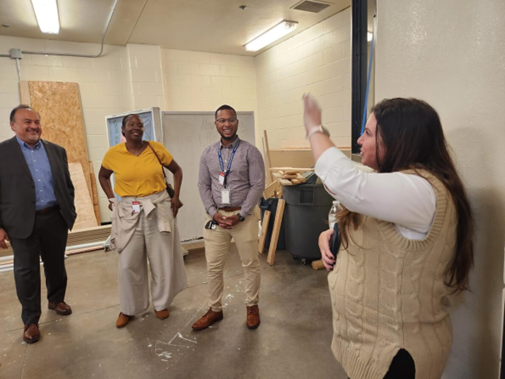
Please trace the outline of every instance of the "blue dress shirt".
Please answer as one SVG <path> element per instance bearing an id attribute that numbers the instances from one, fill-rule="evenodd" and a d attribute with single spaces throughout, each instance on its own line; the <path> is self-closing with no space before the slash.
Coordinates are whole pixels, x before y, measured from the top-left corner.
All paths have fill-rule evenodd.
<path id="1" fill-rule="evenodd" d="M 54 183 L 50 163 L 43 142 L 40 140 L 33 148 L 17 137 L 16 137 L 20 146 L 32 176 L 34 182 L 36 195 L 36 210 L 40 210 L 54 206 L 58 204 L 54 190 Z"/>

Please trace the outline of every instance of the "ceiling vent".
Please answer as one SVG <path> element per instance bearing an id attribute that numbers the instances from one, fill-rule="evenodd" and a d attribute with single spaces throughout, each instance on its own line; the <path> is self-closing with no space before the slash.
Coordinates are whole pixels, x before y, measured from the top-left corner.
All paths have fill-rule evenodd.
<path id="1" fill-rule="evenodd" d="M 330 6 L 331 4 L 326 3 L 317 1 L 309 0 L 304 0 L 291 7 L 291 9 L 310 12 L 314 13 L 318 13 L 323 10 Z"/>

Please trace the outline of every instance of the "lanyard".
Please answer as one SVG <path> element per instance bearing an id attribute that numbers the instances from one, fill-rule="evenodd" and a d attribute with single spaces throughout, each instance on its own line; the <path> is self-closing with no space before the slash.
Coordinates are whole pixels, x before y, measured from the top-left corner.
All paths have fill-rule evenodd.
<path id="1" fill-rule="evenodd" d="M 221 171 L 224 175 L 224 185 L 226 188 L 226 180 L 227 176 L 230 171 L 231 165 L 235 154 L 240 143 L 240 140 L 238 140 L 230 156 L 227 168 L 228 169 L 224 170 L 224 166 L 222 158 L 221 149 L 221 147 L 218 148 L 218 154 Z"/>

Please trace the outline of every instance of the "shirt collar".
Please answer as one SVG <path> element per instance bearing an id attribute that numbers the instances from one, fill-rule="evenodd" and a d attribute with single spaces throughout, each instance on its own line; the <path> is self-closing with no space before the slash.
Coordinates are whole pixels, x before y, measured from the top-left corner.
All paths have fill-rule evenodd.
<path id="1" fill-rule="evenodd" d="M 238 137 L 237 135 L 237 139 L 231 144 L 225 147 L 222 143 L 221 139 L 220 141 L 219 139 L 219 145 L 221 149 L 224 148 L 226 148 L 233 149 L 236 145 L 240 139 L 239 135 Z"/>
<path id="2" fill-rule="evenodd" d="M 33 148 L 28 145 L 28 144 L 23 141 L 18 137 L 16 135 L 16 138 L 19 144 L 22 149 L 25 148 L 37 150 L 42 146 L 42 140 L 40 140 L 35 144 Z"/>

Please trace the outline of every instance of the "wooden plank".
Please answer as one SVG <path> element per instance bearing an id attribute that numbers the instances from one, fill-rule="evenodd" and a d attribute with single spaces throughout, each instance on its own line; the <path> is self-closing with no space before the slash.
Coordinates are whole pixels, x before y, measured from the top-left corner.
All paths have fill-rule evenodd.
<path id="1" fill-rule="evenodd" d="M 287 174 L 283 174 L 281 177 L 281 179 L 296 179 L 297 177 L 297 175 Z"/>
<path id="2" fill-rule="evenodd" d="M 268 138 L 267 130 L 264 130 L 265 153 L 266 154 L 265 158 L 266 174 L 266 180 L 267 184 L 269 184 L 274 181 L 272 174 L 271 176 L 270 167 L 272 166 L 271 162 L 269 145 Z"/>
<path id="3" fill-rule="evenodd" d="M 269 222 L 270 221 L 271 213 L 269 210 L 266 210 L 264 214 L 263 220 L 261 228 L 261 234 L 259 240 L 258 248 L 258 252 L 259 254 L 263 254 L 265 245 Z"/>
<path id="4" fill-rule="evenodd" d="M 284 179 L 278 178 L 280 179 L 276 179 L 283 185 L 288 186 L 292 186 L 293 184 L 290 180 Z"/>
<path id="5" fill-rule="evenodd" d="M 85 134 L 79 87 L 77 83 L 33 81 L 29 81 L 28 84 L 31 103 L 31 107 L 40 114 L 43 133 L 43 138 L 59 145 L 66 149 L 68 161 L 70 163 L 80 162 L 83 169 L 85 181 L 88 188 L 88 193 L 92 194 L 90 175 L 89 169 L 86 137 Z"/>
<path id="6" fill-rule="evenodd" d="M 281 190 L 282 192 L 282 187 L 279 182 L 276 180 L 270 184 L 266 187 L 263 193 L 263 198 L 266 199 L 280 197 L 279 195 L 278 195 Z"/>
<path id="7" fill-rule="evenodd" d="M 74 202 L 76 207 L 77 217 L 74 225 L 74 229 L 88 228 L 90 227 L 97 226 L 97 222 L 91 199 L 85 179 L 82 167 L 80 163 L 69 163 L 69 169 L 71 178 L 75 188 L 75 198 Z"/>
<path id="8" fill-rule="evenodd" d="M 69 232 L 69 238 L 73 235 L 78 235 L 86 233 L 94 234 L 99 233 L 103 231 L 106 233 L 110 233 L 111 227 L 110 223 L 109 225 L 97 226 L 90 227 L 77 230 L 73 230 Z"/>
<path id="9" fill-rule="evenodd" d="M 73 255 L 100 250 L 102 250 L 105 248 L 101 245 L 92 247 L 85 248 L 72 250 L 66 251 L 66 255 Z"/>
<path id="10" fill-rule="evenodd" d="M 67 242 L 67 247 L 75 246 L 93 242 L 105 242 L 109 236 L 111 229 L 111 225 L 105 225 L 103 226 L 95 226 L 88 228 L 81 229 L 77 230 L 75 229 L 69 232 Z M 10 243 L 7 243 L 9 249 L 0 249 L 0 257 L 10 256 L 14 254 Z"/>
<path id="11" fill-rule="evenodd" d="M 272 266 L 274 263 L 277 247 L 280 230 L 282 223 L 283 216 L 285 205 L 285 200 L 279 199 L 278 201 L 274 224 L 267 258 L 267 263 Z"/>
<path id="12" fill-rule="evenodd" d="M 278 171 L 293 172 L 300 172 L 313 171 L 316 169 L 312 168 L 302 168 L 284 167 L 272 167 L 271 166 L 270 171 L 275 171 L 280 172 Z"/>
<path id="13" fill-rule="evenodd" d="M 319 260 L 313 261 L 312 264 L 311 263 L 313 269 L 316 270 L 325 269 L 324 263 L 323 263 L 321 259 Z"/>

